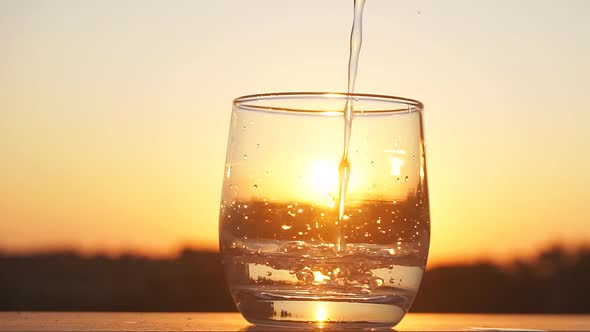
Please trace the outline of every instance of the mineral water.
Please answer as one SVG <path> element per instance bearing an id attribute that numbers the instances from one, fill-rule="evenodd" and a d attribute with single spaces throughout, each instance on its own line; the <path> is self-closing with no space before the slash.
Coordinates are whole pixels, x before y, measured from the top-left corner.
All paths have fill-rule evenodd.
<path id="1" fill-rule="evenodd" d="M 220 242 L 226 274 L 233 298 L 244 317 L 255 324 L 302 327 L 301 323 L 314 323 L 320 327 L 353 328 L 368 328 L 391 327 L 401 320 L 414 300 L 424 272 L 429 244 L 430 221 L 422 139 L 421 110 L 409 107 L 405 110 L 364 114 L 353 97 L 362 39 L 362 21 L 364 0 L 356 0 L 354 4 L 354 20 L 350 38 L 347 93 L 343 106 L 335 116 L 312 114 L 282 114 L 281 118 L 268 113 L 272 108 L 233 109 L 220 218 Z M 321 140 L 309 141 L 309 137 L 321 137 Z"/>

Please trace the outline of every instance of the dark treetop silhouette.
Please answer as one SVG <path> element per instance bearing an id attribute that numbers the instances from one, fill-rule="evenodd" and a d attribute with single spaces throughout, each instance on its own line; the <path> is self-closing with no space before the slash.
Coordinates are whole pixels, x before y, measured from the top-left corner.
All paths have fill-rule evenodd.
<path id="1" fill-rule="evenodd" d="M 72 252 L 59 252 L 24 255 L 0 255 L 0 310 L 57 311 L 232 311 L 236 310 L 226 287 L 219 254 L 210 252 L 202 252 L 186 249 L 175 259 L 153 259 L 128 255 L 112 258 L 104 256 L 84 257 Z M 503 267 L 484 262 L 479 264 L 437 267 L 427 271 L 412 311 L 434 312 L 550 313 L 590 313 L 590 288 L 586 285 L 590 277 L 590 249 L 581 249 L 573 254 L 568 254 L 557 246 L 541 252 L 535 259 L 528 261 L 518 261 Z"/>

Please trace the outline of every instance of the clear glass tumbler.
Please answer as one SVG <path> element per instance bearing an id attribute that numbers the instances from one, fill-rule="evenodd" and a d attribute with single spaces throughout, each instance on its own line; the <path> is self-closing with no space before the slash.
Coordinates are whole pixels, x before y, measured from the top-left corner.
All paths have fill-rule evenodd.
<path id="1" fill-rule="evenodd" d="M 422 124 L 423 104 L 414 100 L 380 95 L 331 93 L 275 93 L 245 96 L 234 100 L 224 176 L 220 217 L 220 243 L 227 280 L 235 303 L 242 314 L 249 322 L 259 325 L 310 328 L 389 328 L 398 323 L 409 309 L 417 293 L 427 260 L 430 234 L 430 224 Z M 343 110 L 348 97 L 354 100 L 354 115 L 349 149 L 350 175 L 345 201 L 345 214 L 339 223 L 339 165 L 342 154 L 344 130 Z"/>

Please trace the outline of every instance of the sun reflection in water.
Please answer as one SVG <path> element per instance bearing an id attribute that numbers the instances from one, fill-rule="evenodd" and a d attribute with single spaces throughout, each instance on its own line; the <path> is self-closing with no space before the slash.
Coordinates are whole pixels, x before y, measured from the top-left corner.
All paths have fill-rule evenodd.
<path id="1" fill-rule="evenodd" d="M 317 282 L 323 282 L 325 280 L 330 280 L 330 277 L 323 274 L 322 272 L 318 271 L 314 271 L 313 273 L 314 277 L 314 281 Z"/>
<path id="2" fill-rule="evenodd" d="M 315 308 L 315 319 L 318 324 L 318 327 L 322 328 L 324 324 L 323 324 L 328 318 L 328 314 L 324 303 L 322 302 L 318 302 Z"/>

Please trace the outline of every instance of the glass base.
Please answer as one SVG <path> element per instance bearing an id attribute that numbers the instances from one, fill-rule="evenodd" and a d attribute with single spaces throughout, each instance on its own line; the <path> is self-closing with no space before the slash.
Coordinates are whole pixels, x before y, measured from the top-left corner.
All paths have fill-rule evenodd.
<path id="1" fill-rule="evenodd" d="M 299 296 L 295 294 L 287 296 L 267 293 L 238 292 L 234 294 L 238 308 L 246 320 L 258 326 L 297 329 L 308 329 L 313 328 L 341 330 L 346 329 L 388 329 L 399 323 L 406 313 L 403 307 L 407 300 L 401 296 L 369 296 L 361 299 L 357 297 L 334 296 L 330 297 L 320 296 L 316 297 L 310 296 Z"/>

